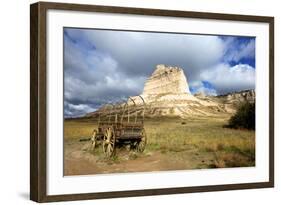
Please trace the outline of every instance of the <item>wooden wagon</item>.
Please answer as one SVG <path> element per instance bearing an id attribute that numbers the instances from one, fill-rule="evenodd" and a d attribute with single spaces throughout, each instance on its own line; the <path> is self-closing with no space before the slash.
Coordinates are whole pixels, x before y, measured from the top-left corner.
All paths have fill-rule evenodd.
<path id="1" fill-rule="evenodd" d="M 131 148 L 135 149 L 139 152 L 143 152 L 146 145 L 147 139 L 144 127 L 145 101 L 141 96 L 136 96 L 139 98 L 138 105 L 136 102 L 136 98 L 129 97 L 128 101 L 116 105 L 110 104 L 106 106 L 99 112 L 98 123 L 98 128 L 93 131 L 91 139 L 91 147 L 92 151 L 97 145 L 97 141 L 101 141 L 104 153 L 107 157 L 111 157 L 115 152 L 117 145 L 129 144 Z"/>

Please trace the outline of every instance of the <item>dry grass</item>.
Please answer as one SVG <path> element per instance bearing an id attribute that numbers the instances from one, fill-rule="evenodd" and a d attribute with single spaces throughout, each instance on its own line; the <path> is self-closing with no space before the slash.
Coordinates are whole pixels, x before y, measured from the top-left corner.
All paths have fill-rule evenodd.
<path id="1" fill-rule="evenodd" d="M 76 120 L 73 119 L 69 120 L 65 120 L 64 125 L 64 138 L 66 139 L 85 138 L 90 137 L 92 132 L 93 132 L 94 128 L 96 129 L 97 124 L 95 121 L 88 119 L 78 119 Z"/>
<path id="2" fill-rule="evenodd" d="M 224 167 L 236 167 L 255 166 L 255 132 L 246 130 L 236 130 L 222 127 L 228 119 L 227 117 L 221 118 L 210 118 L 194 118 L 185 120 L 178 118 L 147 119 L 145 122 L 145 127 L 148 138 L 148 143 L 145 152 L 152 152 L 159 151 L 163 154 L 168 155 L 172 155 L 183 161 L 186 153 L 197 155 L 206 155 L 214 159 L 203 167 L 211 167 L 215 168 Z M 81 119 L 79 120 L 66 120 L 64 132 L 67 139 L 72 139 L 85 137 L 89 137 L 92 131 L 97 125 L 95 121 L 87 119 Z M 205 159 L 200 160 L 205 161 Z"/>

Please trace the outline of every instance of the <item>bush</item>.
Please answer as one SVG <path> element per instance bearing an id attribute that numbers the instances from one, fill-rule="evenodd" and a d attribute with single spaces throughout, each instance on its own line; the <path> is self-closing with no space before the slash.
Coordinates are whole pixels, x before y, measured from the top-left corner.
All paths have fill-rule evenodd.
<path id="1" fill-rule="evenodd" d="M 243 129 L 243 128 L 251 130 L 255 130 L 255 103 L 251 103 L 247 102 L 247 103 L 242 104 L 238 109 L 235 115 L 231 117 L 228 123 L 225 127 L 237 129 Z"/>

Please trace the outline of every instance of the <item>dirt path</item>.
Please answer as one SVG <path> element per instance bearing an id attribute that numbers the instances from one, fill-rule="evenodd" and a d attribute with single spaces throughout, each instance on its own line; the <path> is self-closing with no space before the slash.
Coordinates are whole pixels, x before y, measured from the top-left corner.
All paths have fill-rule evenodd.
<path id="1" fill-rule="evenodd" d="M 80 142 L 76 140 L 66 140 L 64 147 L 65 160 L 64 161 L 64 175 L 81 175 L 113 173 L 137 172 L 179 170 L 204 168 L 208 167 L 208 164 L 213 164 L 213 155 L 207 154 L 199 154 L 196 149 L 192 148 L 178 152 L 170 152 L 169 154 L 158 151 L 144 151 L 144 153 L 138 153 L 125 147 L 117 148 L 116 155 L 110 159 L 106 159 L 103 155 L 102 150 L 100 145 L 92 154 L 88 149 L 89 142 Z"/>

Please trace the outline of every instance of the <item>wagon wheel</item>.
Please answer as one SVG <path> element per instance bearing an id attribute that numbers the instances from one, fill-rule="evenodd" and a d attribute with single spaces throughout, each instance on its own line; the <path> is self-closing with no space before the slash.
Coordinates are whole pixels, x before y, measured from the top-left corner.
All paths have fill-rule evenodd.
<path id="1" fill-rule="evenodd" d="M 97 131 L 95 128 L 92 133 L 91 141 L 90 150 L 90 151 L 94 151 L 95 148 L 97 143 Z"/>
<path id="2" fill-rule="evenodd" d="M 104 154 L 105 152 L 106 157 L 111 157 L 113 154 L 115 146 L 115 137 L 114 132 L 112 128 L 113 127 L 108 127 L 104 132 L 103 149 Z"/>
<path id="3" fill-rule="evenodd" d="M 143 152 L 145 148 L 147 141 L 146 132 L 145 134 L 145 129 L 142 129 L 141 134 L 141 138 L 139 142 L 138 142 L 136 146 L 136 150 L 139 152 Z"/>

